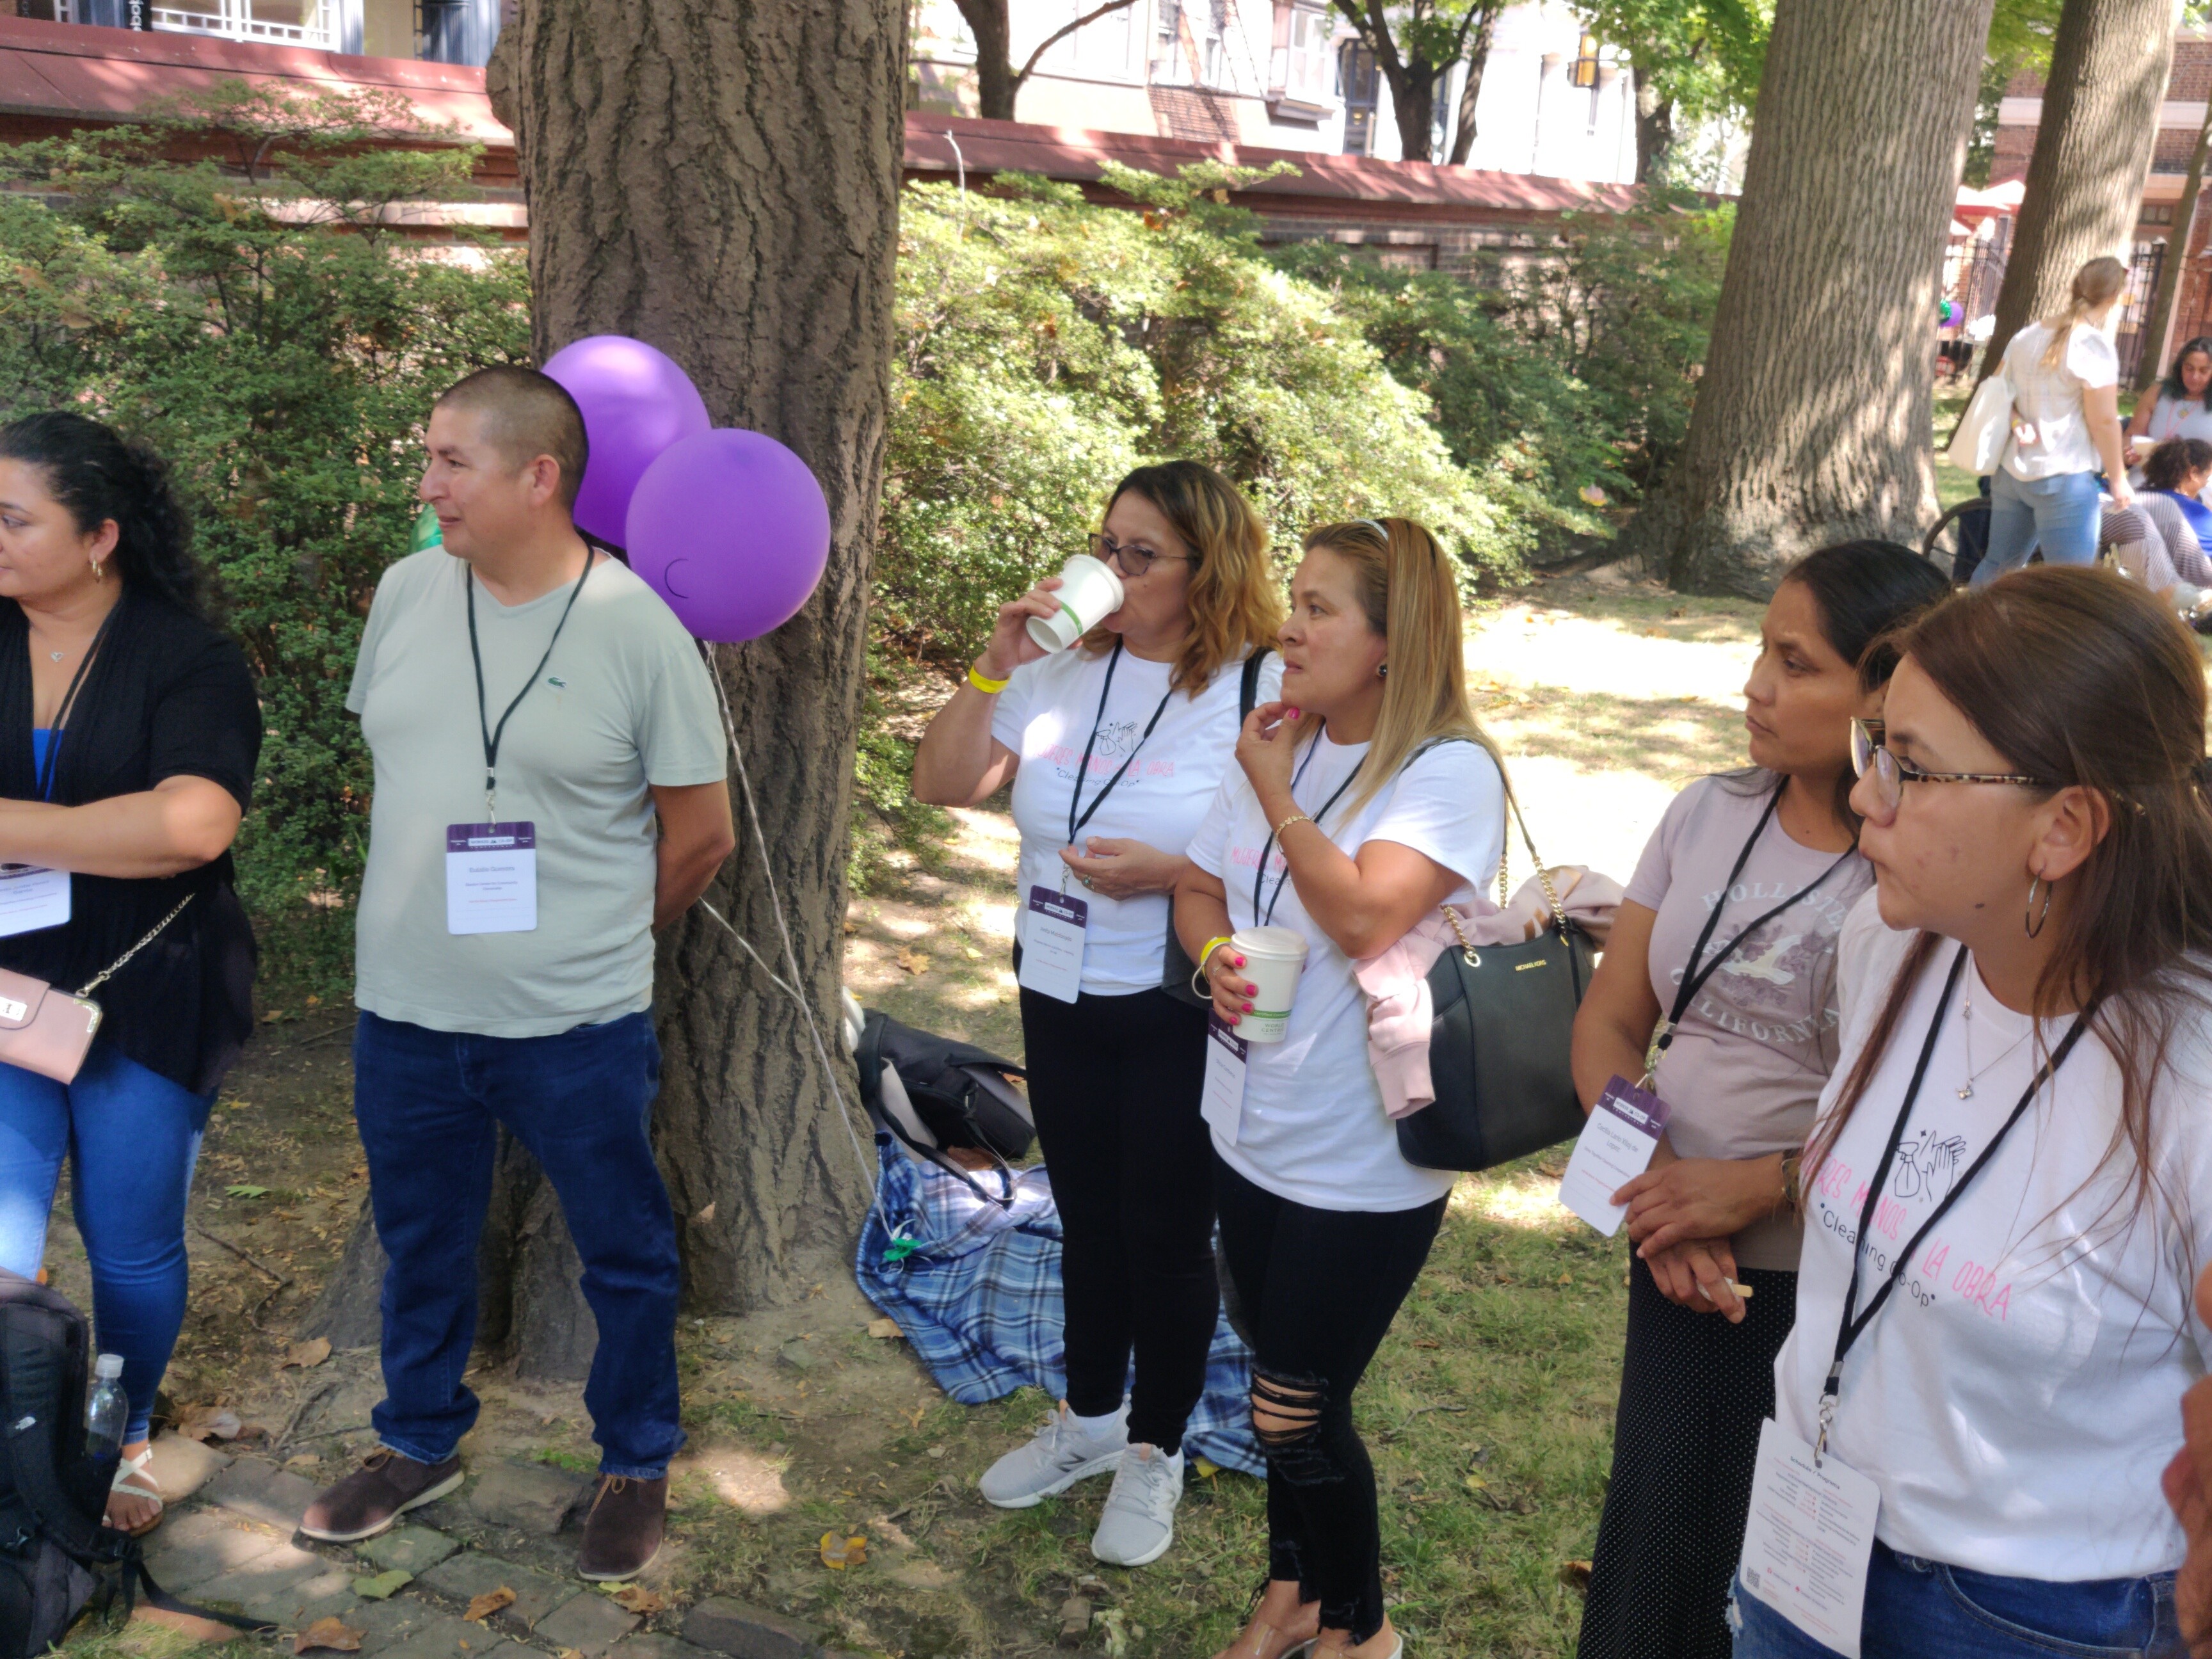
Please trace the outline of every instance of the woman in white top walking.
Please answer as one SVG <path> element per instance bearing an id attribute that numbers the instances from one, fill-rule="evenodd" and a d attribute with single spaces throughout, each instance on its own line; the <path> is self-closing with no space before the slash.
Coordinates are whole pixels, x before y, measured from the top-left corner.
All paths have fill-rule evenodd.
<path id="1" fill-rule="evenodd" d="M 2039 544 L 2045 563 L 2087 565 L 2095 562 L 2101 514 L 2098 472 L 2104 471 L 2106 493 L 2123 508 L 2135 499 L 2126 477 L 2117 406 L 2118 359 L 2104 327 L 2124 289 L 2128 268 L 2115 258 L 2092 258 L 2075 274 L 2066 308 L 2019 331 L 2007 347 L 2002 368 L 2014 392 L 2012 432 L 1991 483 L 1988 551 L 1971 578 L 1978 588 L 2024 563 Z"/>
<path id="2" fill-rule="evenodd" d="M 2205 1369 L 2209 1333 L 2191 1304 L 2192 1281 L 2212 1245 L 2212 844 L 2203 672 L 2192 636 L 2139 586 L 2099 571 L 2042 568 L 1948 600 L 1902 632 L 1881 728 L 1855 732 L 1862 848 L 1877 883 L 1846 922 L 1839 951 L 1843 1047 L 1803 1164 L 1806 1230 L 1795 1328 L 1776 1362 L 1776 1418 L 1765 1425 L 1735 1609 L 1736 1659 L 1805 1659 L 1840 1650 L 1874 1659 L 2028 1659 L 2031 1655 L 2179 1655 L 2172 1588 L 2185 1540 L 2160 1496 L 2160 1471 L 2183 1443 L 2176 1399 Z M 1826 1487 L 1814 1571 L 1785 1534 L 1816 1487 Z"/>
<path id="3" fill-rule="evenodd" d="M 1253 1424 L 1268 1462 L 1269 1574 L 1253 1619 L 1221 1659 L 1395 1659 L 1405 1650 L 1383 1611 L 1376 1492 L 1370 1462 L 1352 1423 L 1352 1395 L 1428 1255 L 1455 1176 L 1405 1162 L 1368 1056 L 1367 1005 L 1353 963 L 1389 946 L 1439 904 L 1474 905 L 1503 854 L 1504 776 L 1466 697 L 1460 612 L 1452 562 L 1421 526 L 1393 518 L 1328 526 L 1309 534 L 1282 636 L 1285 700 L 1254 710 L 1236 747 L 1237 763 L 1194 837 L 1175 908 L 1178 933 L 1212 983 L 1216 1011 L 1232 1028 L 1254 1009 L 1243 958 L 1225 935 L 1259 925 L 1297 931 L 1309 949 L 1280 1042 L 1251 1044 L 1239 1066 L 1222 1042 L 1207 1094 L 1223 1252 L 1254 1337 Z"/>
<path id="4" fill-rule="evenodd" d="M 1054 615 L 1056 577 L 1007 605 L 963 685 L 929 725 L 916 757 L 912 793 L 925 802 L 972 806 L 1012 779 L 1012 813 L 1020 835 L 1017 941 L 1051 919 L 1029 902 L 1040 892 L 1058 914 L 1080 913 L 1079 984 L 1037 988 L 1025 972 L 1020 998 L 1030 1099 L 1063 1229 L 1067 1394 L 1035 1439 L 1002 1456 L 981 1479 L 982 1496 L 1000 1507 L 1025 1508 L 1108 1470 L 1115 1477 L 1092 1541 L 1098 1559 L 1133 1568 L 1168 1550 L 1182 1486 L 1182 1433 L 1201 1394 L 1219 1303 L 1212 1251 L 1212 1169 L 1199 1107 L 1206 1031 L 1204 1008 L 1164 991 L 1172 892 L 1188 862 L 1183 852 L 1230 765 L 1250 657 L 1271 646 L 1282 613 L 1265 524 L 1234 484 L 1208 467 L 1179 460 L 1137 470 L 1118 484 L 1091 551 L 1118 569 L 1126 599 L 1075 647 L 1047 655 L 1025 631 L 1030 618 Z M 1271 650 L 1248 678 L 1256 702 L 1273 697 L 1282 669 Z"/>

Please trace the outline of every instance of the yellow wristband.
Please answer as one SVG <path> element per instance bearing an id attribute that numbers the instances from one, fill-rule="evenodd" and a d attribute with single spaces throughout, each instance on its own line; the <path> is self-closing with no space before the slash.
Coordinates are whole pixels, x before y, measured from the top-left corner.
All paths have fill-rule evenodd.
<path id="1" fill-rule="evenodd" d="M 1212 951 L 1219 946 L 1231 943 L 1231 936 L 1223 935 L 1209 939 L 1204 946 L 1197 963 L 1197 970 L 1202 974 Z"/>
<path id="2" fill-rule="evenodd" d="M 1006 679 L 992 679 L 981 674 L 972 663 L 967 672 L 967 682 L 976 690 L 987 695 L 995 695 L 1002 691 L 1009 682 Z"/>

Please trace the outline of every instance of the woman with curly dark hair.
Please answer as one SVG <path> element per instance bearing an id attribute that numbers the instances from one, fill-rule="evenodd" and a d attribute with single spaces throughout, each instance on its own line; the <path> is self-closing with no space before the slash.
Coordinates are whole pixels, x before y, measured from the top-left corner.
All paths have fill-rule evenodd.
<path id="1" fill-rule="evenodd" d="M 73 993 L 90 986 L 104 1015 L 90 1050 L 69 1081 L 0 1062 L 0 1269 L 37 1274 L 64 1157 L 73 1165 L 73 1213 L 90 1261 L 99 1347 L 121 1358 L 130 1415 L 107 1514 L 110 1523 L 138 1533 L 158 1522 L 162 1499 L 147 1469 L 149 1412 L 182 1322 L 187 1292 L 185 1206 L 201 1137 L 219 1082 L 248 1033 L 255 943 L 234 889 L 229 849 L 246 810 L 263 731 L 255 690 L 240 646 L 204 616 L 186 520 L 161 459 L 96 421 L 53 411 L 0 425 L 0 969 Z"/>

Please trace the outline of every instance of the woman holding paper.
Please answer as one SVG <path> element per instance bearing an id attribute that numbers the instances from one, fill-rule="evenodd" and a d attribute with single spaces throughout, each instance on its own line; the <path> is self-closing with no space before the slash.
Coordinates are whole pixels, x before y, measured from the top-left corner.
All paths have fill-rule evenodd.
<path id="1" fill-rule="evenodd" d="M 988 1502 L 1027 1508 L 1099 1473 L 1115 1475 L 1091 1546 L 1100 1560 L 1133 1568 L 1165 1553 L 1182 1486 L 1182 1431 L 1200 1396 L 1218 1313 L 1212 1175 L 1199 1105 L 1206 1030 L 1203 1007 L 1162 988 L 1170 972 L 1188 999 L 1188 963 L 1169 964 L 1170 902 L 1191 838 L 1229 763 L 1243 698 L 1272 699 L 1282 670 L 1271 648 L 1281 613 L 1264 524 L 1237 487 L 1209 467 L 1177 461 L 1133 471 L 1112 495 L 1085 577 L 1115 572 L 1121 601 L 1072 647 L 1047 653 L 1030 624 L 1064 615 L 1059 577 L 1006 605 L 963 685 L 932 721 L 916 754 L 912 793 L 927 803 L 973 806 L 1012 780 L 1012 811 L 1020 836 L 1017 944 L 1030 1096 L 1063 1229 L 1067 1395 L 1035 1438 L 997 1461 L 980 1483 Z"/>
<path id="2" fill-rule="evenodd" d="M 2191 1302 L 2193 1276 L 2212 1256 L 2212 829 L 2204 675 L 2193 636 L 2141 587 L 2100 572 L 2044 568 L 1948 601 L 1901 633 L 1883 727 L 1857 733 L 1856 804 L 1877 890 L 1847 921 L 1841 945 L 1842 1049 L 1803 1162 L 1806 1241 L 1794 1330 L 1780 1352 L 1737 1590 L 1736 1659 L 1855 1652 L 1871 1659 L 2027 1659 L 2027 1656 L 2178 1653 L 2173 1580 L 2185 1540 L 2160 1497 L 2160 1471 L 2184 1443 L 2176 1398 L 2206 1370 L 2209 1332 Z M 1820 1535 L 1796 1535 L 1791 1495 L 1821 1489 Z M 1812 1606 L 1799 1598 L 1806 1565 L 1834 1592 Z"/>
<path id="3" fill-rule="evenodd" d="M 1834 1057 L 1836 939 L 1845 913 L 1872 878 L 1855 850 L 1857 822 L 1849 805 L 1850 720 L 1876 713 L 1893 654 L 1868 648 L 1889 629 L 1949 591 L 1930 565 L 1894 544 L 1863 541 L 1822 549 L 1793 567 L 1769 605 L 1745 697 L 1749 769 L 1696 781 L 1677 798 L 1644 851 L 1575 1025 L 1574 1072 L 1585 1103 L 1594 1103 L 1615 1076 L 1632 1082 L 1644 1073 L 1656 1028 L 1664 1036 L 1650 1085 L 1671 1110 L 1650 1169 L 1617 1193 L 1635 1249 L 1613 1462 L 1581 1633 L 1581 1659 L 1725 1659 L 1730 1647 L 1724 1607 L 1743 1529 L 1759 1425 L 1772 1410 L 1772 1360 L 1790 1325 L 1802 1229 L 1790 1200 L 1793 1167 Z"/>
<path id="4" fill-rule="evenodd" d="M 1406 1163 L 1369 1059 L 1367 1006 L 1352 964 L 1386 948 L 1443 902 L 1474 908 L 1503 855 L 1504 774 L 1467 701 L 1455 563 L 1421 526 L 1398 518 L 1327 526 L 1310 532 L 1291 588 L 1292 616 L 1282 630 L 1285 700 L 1255 709 L 1237 744 L 1237 763 L 1194 839 L 1175 908 L 1178 933 L 1208 977 L 1221 1020 L 1254 1030 L 1247 1055 L 1211 1039 L 1207 1097 L 1223 1252 L 1253 1333 L 1252 1421 L 1268 1463 L 1268 1581 L 1248 1625 L 1220 1659 L 1396 1659 L 1405 1650 L 1384 1613 L 1374 1473 L 1352 1421 L 1352 1395 L 1429 1254 L 1455 1176 Z M 1279 1041 L 1262 1040 L 1253 1000 L 1265 969 L 1238 941 L 1261 928 L 1302 960 Z"/>
<path id="5" fill-rule="evenodd" d="M 0 1031 L 0 1270 L 36 1275 L 64 1156 L 73 1164 L 75 1218 L 90 1261 L 98 1346 L 122 1357 L 130 1418 L 107 1519 L 139 1532 L 159 1519 L 161 1498 L 147 1469 L 149 1413 L 186 1309 L 185 1204 L 202 1133 L 220 1081 L 249 1032 L 255 944 L 235 892 L 228 850 L 247 804 L 263 730 L 254 687 L 239 645 L 205 618 L 184 514 L 160 458 L 81 415 L 57 411 L 0 426 L 0 863 L 40 867 L 0 881 L 0 969 L 72 994 L 112 969 L 91 994 L 104 1013 L 91 1049 L 69 1082 L 5 1060 L 9 1033 Z M 28 1000 L 17 979 L 0 996 Z"/>

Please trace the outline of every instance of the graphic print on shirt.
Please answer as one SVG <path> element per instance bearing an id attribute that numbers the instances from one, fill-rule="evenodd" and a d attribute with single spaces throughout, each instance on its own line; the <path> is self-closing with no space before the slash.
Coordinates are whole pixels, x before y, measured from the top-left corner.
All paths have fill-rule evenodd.
<path id="1" fill-rule="evenodd" d="M 1966 1139 L 1956 1134 L 1939 1138 L 1937 1131 L 1925 1127 L 1899 1146 L 1891 1182 L 1890 1196 L 1899 1200 L 1915 1199 L 1930 1206 L 1941 1203 L 1948 1195 L 1965 1160 Z"/>
<path id="2" fill-rule="evenodd" d="M 1686 1012 L 1695 1020 L 1795 1055 L 1809 1067 L 1824 1072 L 1839 1016 L 1833 972 L 1834 939 L 1850 909 L 1850 895 L 1838 896 L 1823 887 L 1757 929 L 1723 959 Z M 1746 880 L 1723 894 L 1718 890 L 1702 896 L 1708 912 L 1724 901 L 1725 909 L 1710 949 L 1717 951 L 1735 937 L 1734 930 L 1790 895 L 1800 884 Z M 1685 969 L 1678 964 L 1670 977 L 1679 987 Z"/>

